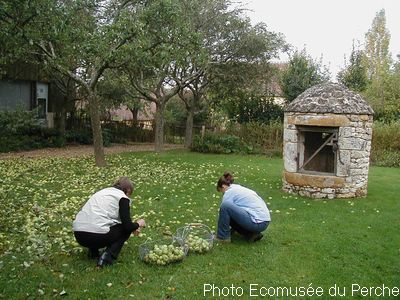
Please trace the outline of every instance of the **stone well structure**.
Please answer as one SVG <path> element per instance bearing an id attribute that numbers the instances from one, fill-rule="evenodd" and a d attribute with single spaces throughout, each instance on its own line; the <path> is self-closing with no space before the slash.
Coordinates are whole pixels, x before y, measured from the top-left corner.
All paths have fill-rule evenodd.
<path id="1" fill-rule="evenodd" d="M 300 95 L 285 108 L 283 152 L 284 161 L 283 190 L 287 192 L 314 198 L 341 198 L 365 196 L 367 192 L 368 175 L 372 133 L 373 110 L 361 96 L 349 90 L 343 85 L 332 83 L 327 83 L 311 87 Z"/>

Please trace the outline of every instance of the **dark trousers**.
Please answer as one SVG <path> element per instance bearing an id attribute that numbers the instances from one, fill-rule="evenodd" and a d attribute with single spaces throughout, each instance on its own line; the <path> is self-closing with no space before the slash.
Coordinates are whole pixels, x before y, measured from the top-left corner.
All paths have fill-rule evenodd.
<path id="1" fill-rule="evenodd" d="M 89 250 L 95 253 L 101 248 L 106 247 L 106 251 L 110 253 L 115 260 L 118 256 L 125 242 L 129 237 L 131 233 L 127 233 L 123 228 L 122 224 L 118 224 L 111 227 L 109 232 L 104 234 L 79 231 L 75 231 L 74 233 L 76 240 L 81 246 L 89 248 Z"/>

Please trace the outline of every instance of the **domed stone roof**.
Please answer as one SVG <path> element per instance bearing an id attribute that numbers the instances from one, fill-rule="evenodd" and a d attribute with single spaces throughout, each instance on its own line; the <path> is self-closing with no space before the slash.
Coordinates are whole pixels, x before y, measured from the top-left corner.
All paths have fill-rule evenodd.
<path id="1" fill-rule="evenodd" d="M 372 115 L 374 112 L 367 102 L 358 94 L 349 90 L 348 88 L 341 84 L 331 83 L 326 83 L 322 84 L 316 85 L 308 89 L 301 94 L 292 102 L 285 107 L 285 112 L 317 113 L 351 114 L 363 114 Z"/>

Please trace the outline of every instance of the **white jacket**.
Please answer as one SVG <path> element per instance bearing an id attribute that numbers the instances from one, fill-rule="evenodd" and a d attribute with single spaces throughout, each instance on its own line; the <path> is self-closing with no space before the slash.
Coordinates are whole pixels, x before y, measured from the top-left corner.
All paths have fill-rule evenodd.
<path id="1" fill-rule="evenodd" d="M 73 223 L 73 231 L 81 231 L 95 233 L 108 233 L 111 226 L 122 223 L 119 216 L 119 202 L 121 198 L 126 198 L 130 200 L 123 191 L 113 187 L 109 187 L 101 190 L 92 195 L 90 198 L 78 213 Z"/>

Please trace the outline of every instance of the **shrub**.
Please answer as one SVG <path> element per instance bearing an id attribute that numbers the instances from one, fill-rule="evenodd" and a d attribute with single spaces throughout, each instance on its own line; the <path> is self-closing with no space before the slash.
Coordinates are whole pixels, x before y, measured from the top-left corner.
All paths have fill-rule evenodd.
<path id="1" fill-rule="evenodd" d="M 154 131 L 142 128 L 140 126 L 133 124 L 126 124 L 122 122 L 111 122 L 103 125 L 103 129 L 109 130 L 111 142 L 117 143 L 136 142 L 154 142 Z"/>
<path id="2" fill-rule="evenodd" d="M 41 147 L 61 147 L 65 146 L 66 142 L 66 141 L 65 137 L 61 134 L 61 132 L 56 129 L 52 128 L 41 128 L 41 129 L 38 134 L 39 139 L 43 142 L 40 143 Z"/>
<path id="3" fill-rule="evenodd" d="M 29 111 L 18 110 L 14 111 L 0 111 L 0 132 L 6 135 L 21 134 L 25 134 L 33 132 L 31 131 L 39 130 L 40 128 L 36 115 L 35 111 Z"/>
<path id="4" fill-rule="evenodd" d="M 272 121 L 274 122 L 266 123 L 252 122 L 244 124 L 234 124 L 228 128 L 228 133 L 233 134 L 237 136 L 248 145 L 250 145 L 255 149 L 255 152 L 267 154 L 269 156 L 275 156 L 280 157 L 282 156 L 283 134 L 283 127 L 282 122 L 278 121 Z"/>
<path id="5" fill-rule="evenodd" d="M 250 146 L 241 141 L 241 139 L 237 136 L 218 133 L 206 133 L 202 139 L 199 135 L 195 135 L 192 147 L 192 151 L 207 153 L 223 153 L 227 154 L 232 153 L 252 153 L 254 148 Z"/>
<path id="6" fill-rule="evenodd" d="M 84 144 L 88 145 L 92 144 L 92 134 L 90 129 L 74 129 L 67 131 L 65 134 L 65 136 L 67 143 L 78 144 Z"/>
<path id="7" fill-rule="evenodd" d="M 93 145 L 92 131 L 89 127 L 84 129 L 73 129 L 66 132 L 65 136 L 67 143 L 76 144 Z M 106 147 L 110 146 L 112 142 L 113 136 L 113 134 L 111 130 L 103 127 L 102 131 L 103 141 L 103 145 Z"/>
<path id="8" fill-rule="evenodd" d="M 400 151 L 397 151 L 380 149 L 376 150 L 371 153 L 371 163 L 378 166 L 393 167 L 400 167 Z"/>
<path id="9" fill-rule="evenodd" d="M 386 123 L 380 122 L 374 122 L 372 140 L 372 149 L 389 149 L 393 150 L 400 151 L 400 121 L 395 122 Z"/>
<path id="10" fill-rule="evenodd" d="M 26 111 L 18 110 L 16 111 L 10 111 L 0 112 L 0 152 L 5 152 L 26 150 L 50 147 L 61 147 L 65 145 L 65 139 L 60 132 L 54 129 L 50 129 L 40 126 L 39 122 L 36 118 L 36 111 Z"/>
<path id="11" fill-rule="evenodd" d="M 108 128 L 103 128 L 102 130 L 103 144 L 106 148 L 107 147 L 111 146 L 112 140 L 112 134 L 111 130 L 107 129 Z"/>
<path id="12" fill-rule="evenodd" d="M 65 144 L 65 139 L 57 130 L 44 128 L 35 131 L 35 134 L 28 134 L 0 135 L 0 152 L 4 152 L 19 151 L 35 149 L 50 147 L 63 147 Z"/>
<path id="13" fill-rule="evenodd" d="M 376 165 L 382 166 L 395 167 L 400 167 L 400 120 L 395 122 L 386 123 L 380 122 L 375 122 L 373 128 L 372 142 L 371 153 L 371 162 Z"/>
<path id="14" fill-rule="evenodd" d="M 207 133 L 202 141 L 198 135 L 194 139 L 192 150 L 200 152 L 221 153 L 260 153 L 265 154 L 271 157 L 282 157 L 283 133 L 283 126 L 281 121 L 273 121 L 269 123 L 250 122 L 252 123 L 239 124 L 235 123 L 230 125 L 224 134 Z"/>

